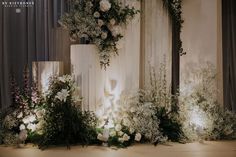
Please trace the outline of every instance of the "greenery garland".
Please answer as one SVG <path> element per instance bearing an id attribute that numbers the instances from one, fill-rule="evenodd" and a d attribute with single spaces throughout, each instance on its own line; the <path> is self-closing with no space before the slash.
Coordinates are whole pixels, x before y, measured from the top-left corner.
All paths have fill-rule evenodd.
<path id="1" fill-rule="evenodd" d="M 163 4 L 164 6 L 168 11 L 173 21 L 172 21 L 179 33 L 180 34 L 182 29 L 182 25 L 184 21 L 181 15 L 182 15 L 182 0 L 163 0 Z M 176 46 L 178 46 L 178 50 L 180 55 L 181 56 L 186 54 L 187 53 L 183 51 L 182 42 L 181 38 L 179 37 L 178 45 Z"/>

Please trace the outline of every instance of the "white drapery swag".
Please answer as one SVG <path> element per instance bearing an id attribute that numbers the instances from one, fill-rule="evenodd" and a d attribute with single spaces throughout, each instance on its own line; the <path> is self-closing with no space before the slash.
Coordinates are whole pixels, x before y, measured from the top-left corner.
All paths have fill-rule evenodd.
<path id="1" fill-rule="evenodd" d="M 171 21 L 168 14 L 167 10 L 163 7 L 163 1 L 161 0 L 145 0 L 143 3 L 142 10 L 144 14 L 143 15 L 142 23 L 143 27 L 142 32 L 142 42 L 143 46 L 142 51 L 144 58 L 144 66 L 143 76 L 144 82 L 143 80 L 144 86 L 145 87 L 151 86 L 150 85 L 150 66 L 154 68 L 156 75 L 157 73 L 157 78 L 160 77 L 160 69 L 161 63 L 166 63 L 166 70 L 167 82 L 170 88 L 171 80 L 171 57 L 172 51 L 171 53 L 172 47 L 172 32 Z"/>

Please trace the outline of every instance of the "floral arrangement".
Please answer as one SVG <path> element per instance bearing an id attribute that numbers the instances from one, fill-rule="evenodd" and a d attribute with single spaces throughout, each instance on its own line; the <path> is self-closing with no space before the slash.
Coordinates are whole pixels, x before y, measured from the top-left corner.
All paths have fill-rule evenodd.
<path id="1" fill-rule="evenodd" d="M 99 129 L 97 139 L 103 142 L 108 144 L 110 146 L 114 145 L 120 147 L 125 147 L 130 145 L 135 142 L 149 142 L 153 143 L 158 142 L 164 142 L 166 139 L 159 130 L 159 120 L 155 117 L 155 113 L 154 106 L 150 103 L 139 103 L 138 95 L 131 95 L 123 93 L 118 103 L 119 108 L 113 112 L 107 114 L 101 120 Z"/>
<path id="2" fill-rule="evenodd" d="M 27 67 L 26 67 L 23 73 L 24 85 L 22 90 L 18 87 L 15 81 L 14 77 L 12 77 L 11 81 L 12 105 L 10 109 L 6 111 L 3 115 L 3 119 L 2 126 L 4 134 L 3 143 L 6 144 L 19 144 L 23 143 L 27 140 L 30 140 L 31 136 L 36 134 L 38 135 L 42 133 L 41 130 L 43 119 L 44 112 L 43 107 L 44 101 L 42 97 L 35 84 L 30 87 L 29 75 L 29 71 Z"/>
<path id="3" fill-rule="evenodd" d="M 43 133 L 39 147 L 41 148 L 45 148 L 51 145 L 67 145 L 68 147 L 72 144 L 89 144 L 95 139 L 96 135 L 95 127 L 96 123 L 96 118 L 93 114 L 89 112 L 85 112 L 81 111 L 80 103 L 82 100 L 79 96 L 79 89 L 76 85 L 74 79 L 69 75 L 65 75 L 60 77 L 51 77 L 49 89 L 46 96 L 46 100 L 47 104 L 45 107 L 46 113 L 44 117 L 45 122 L 43 126 Z"/>
<path id="4" fill-rule="evenodd" d="M 71 41 L 75 41 L 81 39 L 79 38 L 84 38 L 88 42 L 96 44 L 99 50 L 98 52 L 101 66 L 109 66 L 111 55 L 118 55 L 119 44 L 120 46 L 119 40 L 123 37 L 122 28 L 140 11 L 132 7 L 128 6 L 124 6 L 117 0 L 88 0 L 84 1 L 78 0 L 71 0 L 71 10 L 63 15 L 59 21 L 59 22 L 65 29 L 69 30 L 70 36 Z"/>
<path id="5" fill-rule="evenodd" d="M 193 78 L 192 81 L 186 81 L 185 84 L 188 88 L 183 90 L 180 98 L 180 111 L 181 115 L 184 119 L 183 124 L 183 130 L 187 138 L 192 141 L 194 140 L 203 139 L 217 140 L 218 139 L 236 139 L 236 117 L 235 113 L 226 110 L 217 103 L 217 97 L 216 74 L 216 69 L 212 64 L 208 63 L 201 68 L 192 70 L 192 73 L 189 78 Z M 187 89 L 190 87 L 192 89 Z"/>

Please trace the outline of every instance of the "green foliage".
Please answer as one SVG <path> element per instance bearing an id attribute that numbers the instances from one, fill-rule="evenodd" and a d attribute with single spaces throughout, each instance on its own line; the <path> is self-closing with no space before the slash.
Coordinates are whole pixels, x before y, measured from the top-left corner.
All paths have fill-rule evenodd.
<path id="1" fill-rule="evenodd" d="M 166 9 L 167 9 L 172 20 L 172 26 L 173 24 L 176 28 L 179 34 L 181 33 L 182 25 L 184 21 L 182 18 L 182 0 L 163 0 L 163 4 Z M 180 39 L 180 35 L 177 43 L 177 45 L 179 53 L 181 56 L 186 54 L 187 53 L 183 51 L 182 42 L 181 37 Z"/>
<path id="2" fill-rule="evenodd" d="M 96 124 L 96 120 L 97 120 L 95 115 L 89 112 L 82 112 L 79 106 L 75 102 L 73 97 L 74 87 L 75 85 L 73 80 L 69 76 L 65 76 L 65 81 L 62 77 L 54 78 L 52 80 L 49 89 L 49 94 L 47 95 L 47 99 L 46 112 L 44 120 L 45 122 L 43 128 L 43 134 L 41 142 L 39 143 L 39 147 L 43 149 L 51 145 L 66 145 L 68 148 L 72 144 L 81 144 L 83 145 L 90 144 L 95 141 L 96 137 L 96 132 L 95 128 Z M 69 91 L 63 96 L 66 100 L 60 99 L 59 95 L 61 91 L 65 90 Z"/>

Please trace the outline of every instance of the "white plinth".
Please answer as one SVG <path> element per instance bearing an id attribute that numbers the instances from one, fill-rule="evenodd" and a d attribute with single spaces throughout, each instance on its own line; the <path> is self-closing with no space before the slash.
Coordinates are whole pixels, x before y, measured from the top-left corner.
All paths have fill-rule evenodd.
<path id="1" fill-rule="evenodd" d="M 114 57 L 111 61 L 111 65 L 105 70 L 101 69 L 97 52 L 98 51 L 95 45 L 71 45 L 71 53 L 72 75 L 74 76 L 77 83 L 81 89 L 81 93 L 83 98 L 82 107 L 83 110 L 97 111 L 102 109 L 103 107 L 105 111 L 111 103 L 112 100 L 114 104 L 118 100 L 120 95 L 122 91 L 131 90 L 137 90 L 139 87 L 139 51 L 135 52 L 129 52 L 129 54 L 123 52 L 118 56 Z"/>
<path id="2" fill-rule="evenodd" d="M 37 82 L 39 90 L 41 90 L 43 93 L 47 91 L 48 89 L 50 77 L 56 75 L 62 75 L 63 73 L 63 62 L 55 61 L 41 61 L 37 62 L 33 62 L 32 64 L 32 68 L 33 80 L 35 82 Z"/>

